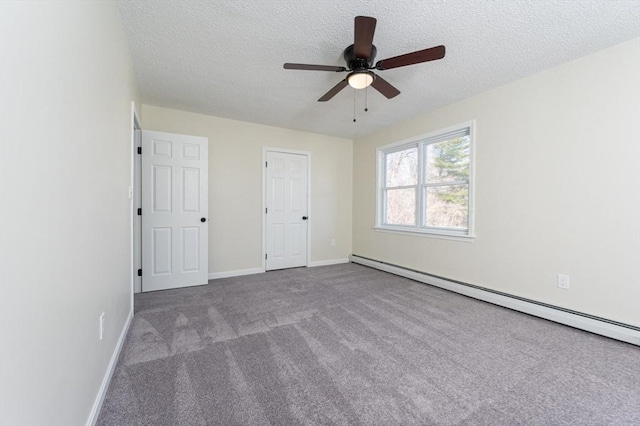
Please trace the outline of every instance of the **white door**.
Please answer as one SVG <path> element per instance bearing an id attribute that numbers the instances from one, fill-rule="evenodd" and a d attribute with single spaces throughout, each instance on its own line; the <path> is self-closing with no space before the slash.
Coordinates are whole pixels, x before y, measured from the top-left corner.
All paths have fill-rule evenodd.
<path id="1" fill-rule="evenodd" d="M 266 216 L 266 259 L 265 264 L 266 270 L 270 270 L 307 266 L 307 240 L 308 214 L 307 210 L 308 174 L 308 159 L 307 155 L 267 151 L 266 192 L 267 205 Z"/>
<path id="2" fill-rule="evenodd" d="M 148 131 L 142 131 L 142 275 L 142 291 L 150 291 L 205 284 L 208 280 L 208 138 Z"/>

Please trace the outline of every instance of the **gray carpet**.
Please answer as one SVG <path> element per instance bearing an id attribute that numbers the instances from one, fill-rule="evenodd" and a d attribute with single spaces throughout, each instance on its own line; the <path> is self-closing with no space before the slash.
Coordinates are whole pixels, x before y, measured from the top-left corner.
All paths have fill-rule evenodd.
<path id="1" fill-rule="evenodd" d="M 101 412 L 97 425 L 303 425 L 328 424 L 377 425 L 640 425 L 640 348 L 547 321 L 358 265 L 343 265 L 295 269 L 212 281 L 205 286 L 136 295 L 136 313 Z"/>

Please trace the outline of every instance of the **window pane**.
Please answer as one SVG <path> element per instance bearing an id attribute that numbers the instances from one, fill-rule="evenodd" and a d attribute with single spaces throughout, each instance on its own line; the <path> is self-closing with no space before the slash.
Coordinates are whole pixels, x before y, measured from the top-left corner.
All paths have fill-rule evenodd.
<path id="1" fill-rule="evenodd" d="M 430 227 L 445 228 L 468 229 L 468 185 L 451 185 L 426 188 L 426 226 Z"/>
<path id="2" fill-rule="evenodd" d="M 426 153 L 425 181 L 428 183 L 435 183 L 461 181 L 467 181 L 469 177 L 469 158 L 470 140 L 469 136 L 467 136 L 431 144 L 427 146 Z"/>
<path id="3" fill-rule="evenodd" d="M 415 188 L 406 188 L 404 189 L 391 189 L 386 191 L 386 214 L 385 223 L 395 225 L 415 225 L 416 192 Z"/>
<path id="4" fill-rule="evenodd" d="M 386 154 L 386 178 L 385 176 L 386 187 L 417 185 L 417 174 L 418 152 L 417 146 L 409 149 Z"/>

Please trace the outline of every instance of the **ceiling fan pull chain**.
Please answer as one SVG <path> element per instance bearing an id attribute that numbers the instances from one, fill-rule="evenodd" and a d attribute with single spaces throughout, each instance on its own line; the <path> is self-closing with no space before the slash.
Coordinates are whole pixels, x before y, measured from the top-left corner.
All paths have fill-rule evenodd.
<path id="1" fill-rule="evenodd" d="M 364 111 L 367 112 L 368 112 L 368 85 L 365 89 L 365 106 Z"/>
<path id="2" fill-rule="evenodd" d="M 353 121 L 355 124 L 356 120 L 356 91 L 357 90 L 353 89 L 354 98 L 353 107 Z"/>

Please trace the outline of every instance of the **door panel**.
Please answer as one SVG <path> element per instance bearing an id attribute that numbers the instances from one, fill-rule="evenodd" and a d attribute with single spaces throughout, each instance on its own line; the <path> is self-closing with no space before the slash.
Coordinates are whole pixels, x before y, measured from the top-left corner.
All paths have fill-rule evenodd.
<path id="1" fill-rule="evenodd" d="M 172 178 L 171 180 L 172 168 L 169 166 L 157 166 L 153 165 L 153 213 L 166 212 L 171 212 Z"/>
<path id="2" fill-rule="evenodd" d="M 208 218 L 208 195 L 207 191 L 208 175 L 208 138 L 147 131 L 142 131 L 142 291 L 149 291 L 205 284 L 208 280 L 208 222 L 201 222 L 201 218 Z"/>
<path id="3" fill-rule="evenodd" d="M 200 146 L 196 144 L 184 143 L 183 146 L 183 156 L 185 159 L 196 160 L 200 160 Z"/>
<path id="4" fill-rule="evenodd" d="M 164 228 L 156 227 L 152 229 L 153 235 L 153 240 L 152 244 L 153 252 L 153 266 L 152 270 L 154 275 L 165 275 L 171 273 L 171 259 L 172 243 L 171 228 Z"/>
<path id="5" fill-rule="evenodd" d="M 200 199 L 198 195 L 200 188 L 200 170 L 193 168 L 183 168 L 183 189 L 182 210 L 185 212 L 199 212 L 200 209 L 199 204 Z"/>
<path id="6" fill-rule="evenodd" d="M 191 272 L 199 270 L 199 233 L 200 231 L 198 227 L 184 227 L 181 229 L 182 233 L 182 241 L 183 245 L 182 260 L 182 272 Z"/>
<path id="7" fill-rule="evenodd" d="M 306 266 L 307 262 L 307 221 L 302 218 L 307 216 L 308 196 L 308 159 L 307 155 L 267 151 L 266 187 L 267 191 L 266 233 L 265 231 L 267 257 L 266 262 L 266 270 L 270 270 Z"/>

